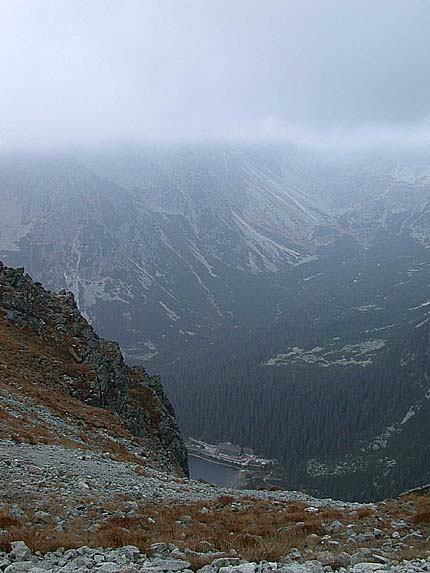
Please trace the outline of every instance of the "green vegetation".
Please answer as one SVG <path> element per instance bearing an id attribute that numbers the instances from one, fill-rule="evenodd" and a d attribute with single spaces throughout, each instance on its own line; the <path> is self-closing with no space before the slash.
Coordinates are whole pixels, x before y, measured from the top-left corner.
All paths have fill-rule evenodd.
<path id="1" fill-rule="evenodd" d="M 408 241 L 387 237 L 378 243 L 378 247 L 363 254 L 344 244 L 338 246 L 337 256 L 294 269 L 285 280 L 284 298 L 279 305 L 279 317 L 266 326 L 221 332 L 216 345 L 205 346 L 204 342 L 170 367 L 161 368 L 165 384 L 174 403 L 181 426 L 186 435 L 212 442 L 227 440 L 253 448 L 262 455 L 279 460 L 276 483 L 288 487 L 306 488 L 315 493 L 352 499 L 379 499 L 430 480 L 430 450 L 428 439 L 430 424 L 425 413 L 430 407 L 425 395 L 430 385 L 426 378 L 430 367 L 428 352 L 429 321 L 416 329 L 426 318 L 427 285 L 430 278 L 430 254 L 424 249 L 412 249 Z M 327 365 L 288 359 L 284 365 L 267 366 L 268 360 L 295 347 L 306 349 L 321 348 L 332 364 Z M 344 347 L 376 341 L 385 341 L 358 358 L 366 364 L 335 364 L 341 356 L 351 357 Z M 313 460 L 324 462 L 325 468 L 310 472 L 308 464 Z M 418 403 L 417 412 L 400 425 L 409 408 Z M 396 431 L 386 430 L 394 424 Z"/>

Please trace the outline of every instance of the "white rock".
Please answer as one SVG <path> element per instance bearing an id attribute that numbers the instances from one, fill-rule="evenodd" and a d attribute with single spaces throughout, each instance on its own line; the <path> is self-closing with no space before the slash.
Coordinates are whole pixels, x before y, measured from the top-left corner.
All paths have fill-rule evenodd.
<path id="1" fill-rule="evenodd" d="M 386 566 L 385 565 L 380 563 L 359 563 L 355 565 L 354 565 L 351 570 L 354 573 L 371 573 L 378 570 L 382 569 Z"/>
<path id="2" fill-rule="evenodd" d="M 114 573 L 118 571 L 122 568 L 122 566 L 117 564 L 118 563 L 110 562 L 106 562 L 96 569 L 96 571 L 102 573 Z"/>
<path id="3" fill-rule="evenodd" d="M 11 543 L 12 550 L 11 553 L 12 558 L 18 561 L 24 561 L 28 560 L 31 556 L 31 551 L 25 543 L 24 541 L 16 541 Z"/>
<path id="4" fill-rule="evenodd" d="M 31 561 L 18 561 L 20 562 L 13 563 L 5 568 L 5 573 L 26 573 L 31 570 L 34 566 L 34 563 Z"/>
<path id="5" fill-rule="evenodd" d="M 255 573 L 256 568 L 256 564 L 252 562 L 248 563 L 244 563 L 233 567 L 233 571 L 235 572 L 242 573 Z"/>

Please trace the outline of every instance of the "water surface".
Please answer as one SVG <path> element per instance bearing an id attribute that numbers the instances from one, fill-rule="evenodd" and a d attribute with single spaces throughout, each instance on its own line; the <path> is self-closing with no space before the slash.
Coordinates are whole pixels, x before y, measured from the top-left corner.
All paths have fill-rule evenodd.
<path id="1" fill-rule="evenodd" d="M 189 455 L 189 461 L 190 477 L 193 479 L 201 479 L 214 484 L 226 487 L 236 487 L 238 482 L 239 474 L 239 470 L 233 467 L 223 465 L 215 462 Z"/>

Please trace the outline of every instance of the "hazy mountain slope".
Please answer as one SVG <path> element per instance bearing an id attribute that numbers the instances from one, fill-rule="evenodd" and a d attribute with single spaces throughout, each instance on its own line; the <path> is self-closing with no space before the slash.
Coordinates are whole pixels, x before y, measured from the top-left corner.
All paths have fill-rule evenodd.
<path id="1" fill-rule="evenodd" d="M 409 393 L 394 395 L 396 411 L 388 415 L 384 403 L 392 387 L 381 374 L 398 341 L 428 319 L 430 192 L 427 158 L 421 156 L 339 157 L 280 146 L 210 145 L 172 148 L 107 150 L 63 156 L 2 156 L 0 174 L 0 255 L 11 264 L 24 264 L 51 288 L 70 287 L 81 309 L 101 333 L 118 339 L 127 358 L 161 371 L 186 433 L 211 439 L 228 439 L 253 447 L 288 464 L 311 459 L 315 452 L 324 450 L 324 456 L 342 456 L 362 440 L 369 442 L 409 410 L 415 397 Z M 379 387 L 378 399 L 366 410 L 372 386 Z M 338 495 L 353 495 L 352 491 L 341 490 Z"/>
<path id="2" fill-rule="evenodd" d="M 165 155 L 146 153 L 130 158 L 124 167 L 121 157 L 104 159 L 109 165 L 105 175 L 100 160 L 87 158 L 90 169 L 74 158 L 33 156 L 25 158 L 2 157 L 0 188 L 1 213 L 0 244 L 2 256 L 12 264 L 22 264 L 52 288 L 67 287 L 73 291 L 81 309 L 103 333 L 110 333 L 114 327 L 126 354 L 135 359 L 145 360 L 171 348 L 183 349 L 197 333 L 204 338 L 213 339 L 216 327 L 249 322 L 249 305 L 259 305 L 261 290 L 270 294 L 277 286 L 267 274 L 278 273 L 290 265 L 302 264 L 314 256 L 312 230 L 327 218 L 296 183 L 286 182 L 272 157 L 263 154 L 221 151 L 182 153 L 172 151 Z M 270 312 L 270 303 L 265 305 L 264 313 Z"/>

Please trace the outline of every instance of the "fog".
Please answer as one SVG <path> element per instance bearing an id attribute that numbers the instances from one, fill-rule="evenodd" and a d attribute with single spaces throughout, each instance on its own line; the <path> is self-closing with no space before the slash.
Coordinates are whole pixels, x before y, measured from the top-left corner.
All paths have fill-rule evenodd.
<path id="1" fill-rule="evenodd" d="M 336 145 L 366 145 L 375 141 L 430 142 L 430 2 L 424 0 L 53 0 L 0 0 L 0 149 L 161 141 L 238 140 L 287 140 Z"/>

